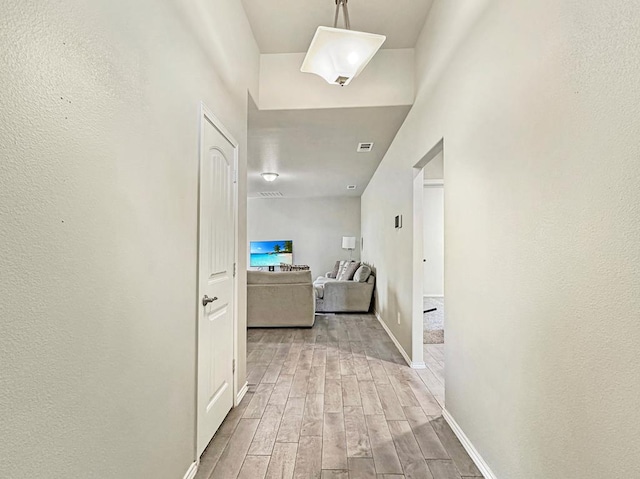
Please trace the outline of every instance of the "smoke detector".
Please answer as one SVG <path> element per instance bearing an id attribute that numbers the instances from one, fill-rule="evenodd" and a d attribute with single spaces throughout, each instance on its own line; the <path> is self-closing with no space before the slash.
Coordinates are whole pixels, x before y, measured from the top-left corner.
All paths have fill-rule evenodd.
<path id="1" fill-rule="evenodd" d="M 259 195 L 264 198 L 279 198 L 284 197 L 283 193 L 276 191 L 272 191 L 268 192 L 260 192 Z"/>
<path id="2" fill-rule="evenodd" d="M 373 142 L 362 142 L 360 143 L 359 143 L 357 148 L 357 152 L 371 152 L 374 144 Z"/>
<path id="3" fill-rule="evenodd" d="M 357 187 L 357 185 L 348 185 L 347 188 L 349 190 L 355 190 Z"/>

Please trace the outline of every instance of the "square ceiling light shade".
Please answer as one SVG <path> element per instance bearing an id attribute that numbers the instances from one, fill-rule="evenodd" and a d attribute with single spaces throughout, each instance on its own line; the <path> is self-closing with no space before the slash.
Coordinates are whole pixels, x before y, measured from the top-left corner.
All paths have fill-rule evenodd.
<path id="1" fill-rule="evenodd" d="M 386 40 L 386 36 L 382 35 L 343 29 L 319 26 L 311 43 L 301 68 L 302 72 L 315 74 L 323 78 L 330 84 L 347 85 L 361 72 Z"/>

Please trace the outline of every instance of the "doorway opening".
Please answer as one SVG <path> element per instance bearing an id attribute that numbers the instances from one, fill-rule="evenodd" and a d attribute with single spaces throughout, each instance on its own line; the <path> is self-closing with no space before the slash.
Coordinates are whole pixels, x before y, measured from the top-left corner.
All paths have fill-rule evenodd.
<path id="1" fill-rule="evenodd" d="M 445 203 L 444 153 L 442 139 L 414 167 L 417 171 L 414 182 L 414 312 L 413 319 L 414 347 L 419 349 L 425 369 L 419 374 L 438 402 L 444 407 L 445 329 L 446 320 L 444 279 L 445 275 L 445 223 L 444 219 Z"/>

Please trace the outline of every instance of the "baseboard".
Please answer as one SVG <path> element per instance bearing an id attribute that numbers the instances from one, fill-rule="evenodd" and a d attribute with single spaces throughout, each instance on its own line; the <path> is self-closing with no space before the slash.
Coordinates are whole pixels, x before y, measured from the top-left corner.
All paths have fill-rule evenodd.
<path id="1" fill-rule="evenodd" d="M 374 310 L 374 314 L 377 319 L 393 342 L 398 350 L 401 354 L 409 366 L 414 369 L 426 369 L 426 364 L 423 362 L 413 362 L 409 356 L 390 330 L 386 324 L 382 319 L 378 311 Z"/>
<path id="2" fill-rule="evenodd" d="M 445 407 L 443 410 L 443 417 L 449 425 L 458 439 L 459 439 L 464 448 L 483 475 L 485 479 L 497 479 L 497 476 L 493 472 L 458 424 Z"/>
<path id="3" fill-rule="evenodd" d="M 183 479 L 194 479 L 198 470 L 199 460 L 197 460 L 191 464 L 189 468 L 183 477 Z"/>
<path id="4" fill-rule="evenodd" d="M 244 397 L 248 390 L 248 384 L 246 381 L 242 388 L 238 391 L 236 399 L 236 406 L 240 404 L 240 403 Z"/>
<path id="5" fill-rule="evenodd" d="M 444 298 L 444 295 L 435 295 L 425 294 L 424 293 L 423 298 Z"/>

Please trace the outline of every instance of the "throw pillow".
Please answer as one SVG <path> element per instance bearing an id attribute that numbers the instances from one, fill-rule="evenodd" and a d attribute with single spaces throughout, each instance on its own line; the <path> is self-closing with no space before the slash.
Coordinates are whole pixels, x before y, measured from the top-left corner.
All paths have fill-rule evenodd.
<path id="1" fill-rule="evenodd" d="M 333 269 L 328 276 L 328 277 L 333 278 L 337 278 L 338 273 L 340 269 L 341 262 L 339 259 L 335 264 Z"/>
<path id="2" fill-rule="evenodd" d="M 352 261 L 353 262 L 346 262 L 344 269 L 340 273 L 337 279 L 340 281 L 344 281 L 353 280 L 354 275 L 361 263 Z"/>
<path id="3" fill-rule="evenodd" d="M 361 282 L 367 282 L 368 279 L 371 274 L 371 269 L 369 266 L 362 264 L 355 273 L 353 279 L 354 281 Z"/>
<path id="4" fill-rule="evenodd" d="M 339 268 L 337 273 L 335 279 L 339 279 L 344 272 L 348 264 L 348 262 L 346 261 L 340 261 Z"/>
<path id="5" fill-rule="evenodd" d="M 348 281 L 349 280 L 353 280 L 356 271 L 357 271 L 361 264 L 360 262 L 351 262 L 351 263 L 348 267 L 346 273 Z"/>

